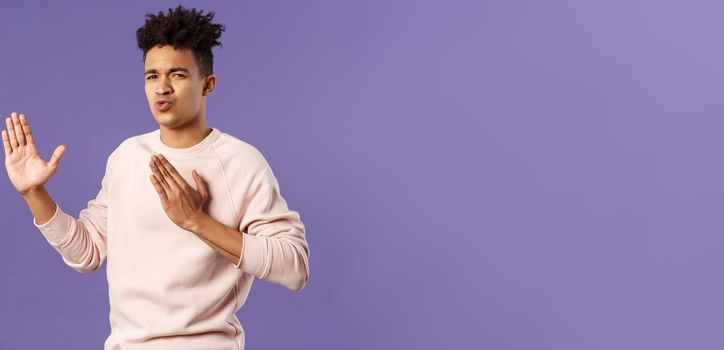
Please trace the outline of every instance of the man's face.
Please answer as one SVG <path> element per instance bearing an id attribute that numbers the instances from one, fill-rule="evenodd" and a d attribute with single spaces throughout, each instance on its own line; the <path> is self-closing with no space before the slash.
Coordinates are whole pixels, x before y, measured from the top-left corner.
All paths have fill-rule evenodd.
<path id="1" fill-rule="evenodd" d="M 199 76 L 199 69 L 191 50 L 186 48 L 175 49 L 169 45 L 154 47 L 147 52 L 144 67 L 145 91 L 152 114 L 159 124 L 171 129 L 181 127 L 196 120 L 201 114 L 204 107 L 204 97 L 211 92 L 204 92 L 204 84 L 212 75 L 204 79 Z"/>

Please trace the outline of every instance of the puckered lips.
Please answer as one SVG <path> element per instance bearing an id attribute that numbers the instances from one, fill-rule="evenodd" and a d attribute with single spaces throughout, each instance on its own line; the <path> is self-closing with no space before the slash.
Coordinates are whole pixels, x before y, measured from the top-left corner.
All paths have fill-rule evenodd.
<path id="1" fill-rule="evenodd" d="M 170 110 L 173 105 L 173 101 L 166 99 L 158 99 L 160 100 L 156 100 L 155 105 L 156 109 L 160 112 L 165 112 L 169 110 Z"/>

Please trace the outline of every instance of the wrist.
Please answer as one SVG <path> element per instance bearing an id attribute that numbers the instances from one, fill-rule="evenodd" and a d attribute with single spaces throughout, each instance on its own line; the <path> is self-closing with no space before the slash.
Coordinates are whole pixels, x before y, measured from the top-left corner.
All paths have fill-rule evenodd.
<path id="1" fill-rule="evenodd" d="M 33 187 L 25 191 L 21 192 L 19 192 L 22 197 L 27 200 L 33 198 L 37 197 L 40 193 L 41 195 L 45 190 L 45 188 L 41 185 L 42 186 Z"/>
<path id="2" fill-rule="evenodd" d="M 198 234 L 204 230 L 209 225 L 211 218 L 205 213 L 203 213 L 197 217 L 191 219 L 187 225 L 187 230 L 193 232 L 194 234 Z"/>

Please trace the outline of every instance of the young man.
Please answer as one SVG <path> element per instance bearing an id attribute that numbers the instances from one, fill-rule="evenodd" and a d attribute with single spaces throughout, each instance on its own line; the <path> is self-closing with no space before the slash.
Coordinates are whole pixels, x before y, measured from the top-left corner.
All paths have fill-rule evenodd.
<path id="1" fill-rule="evenodd" d="M 175 349 L 244 349 L 245 333 L 234 313 L 244 304 L 255 276 L 298 292 L 305 286 L 309 275 L 309 251 L 299 214 L 288 209 L 269 164 L 255 147 L 208 125 L 205 112 L 207 98 L 214 89 L 216 77 L 212 72 L 212 47 L 217 45 L 224 26 L 211 23 L 214 14 L 180 7 L 149 16 L 137 33 L 138 46 L 143 50 L 145 90 L 151 111 L 160 129 L 125 139 L 108 157 L 100 191 L 76 219 L 63 211 L 43 187 L 56 171 L 66 146 L 58 146 L 47 164 L 38 154 L 27 117 L 13 112 L 6 120 L 7 130 L 2 131 L 6 168 L 11 182 L 26 201 L 34 217 L 34 224 L 69 266 L 80 272 L 95 271 L 106 259 L 109 289 L 111 333 L 105 343 L 105 349 Z"/>

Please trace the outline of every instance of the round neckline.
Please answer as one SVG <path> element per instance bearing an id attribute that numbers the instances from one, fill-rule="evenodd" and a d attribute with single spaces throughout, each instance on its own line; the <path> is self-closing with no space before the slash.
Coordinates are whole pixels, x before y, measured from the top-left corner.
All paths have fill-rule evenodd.
<path id="1" fill-rule="evenodd" d="M 212 131 L 202 140 L 196 144 L 185 148 L 174 148 L 162 143 L 160 135 L 160 129 L 155 130 L 153 134 L 153 139 L 163 155 L 167 156 L 181 157 L 193 155 L 205 149 L 220 135 L 220 131 L 213 127 L 209 127 Z"/>

